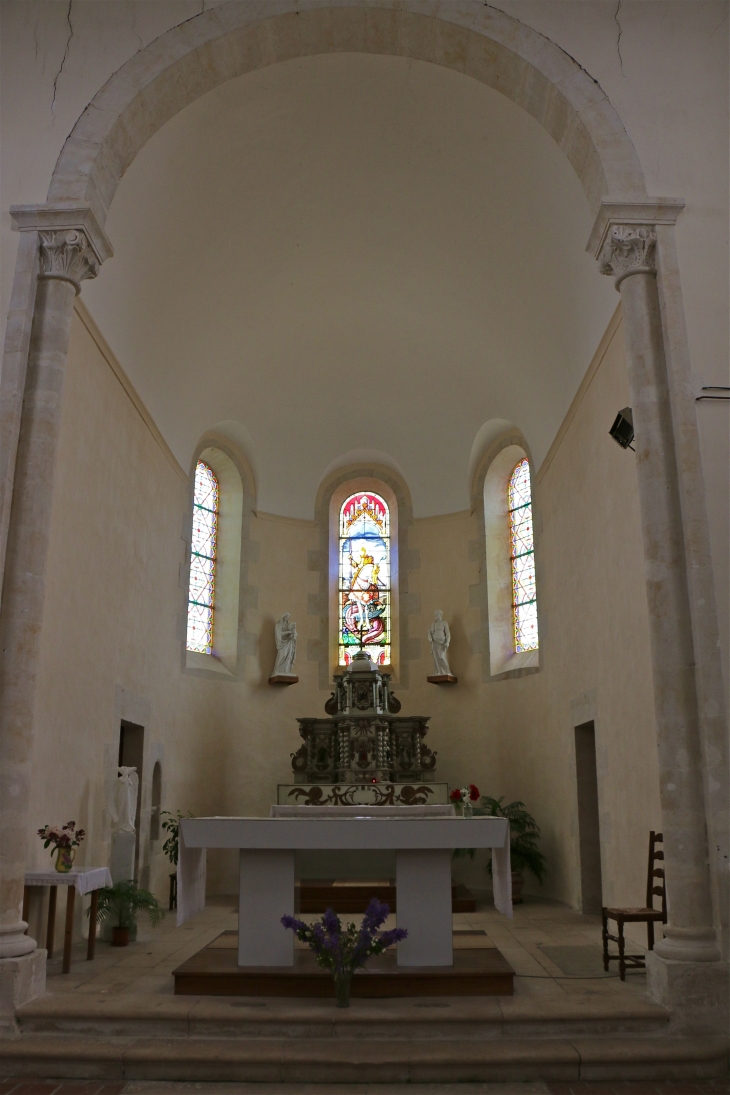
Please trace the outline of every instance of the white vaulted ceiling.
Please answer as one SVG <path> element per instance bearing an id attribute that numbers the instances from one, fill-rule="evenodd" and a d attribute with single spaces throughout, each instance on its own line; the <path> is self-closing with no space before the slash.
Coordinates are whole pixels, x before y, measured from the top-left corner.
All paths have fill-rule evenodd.
<path id="1" fill-rule="evenodd" d="M 239 78 L 206 95 L 171 120 L 138 155 L 118 189 L 106 226 L 116 252 L 95 282 L 84 283 L 84 299 L 182 466 L 187 468 L 201 433 L 223 421 L 239 423 L 254 462 L 261 510 L 310 518 L 322 474 L 352 451 L 381 452 L 408 480 L 417 517 L 467 508 L 473 441 L 486 420 L 503 419 L 522 428 L 538 466 L 546 453 L 617 303 L 616 292 L 583 249 L 592 223 L 581 187 L 561 152 L 532 118 L 497 93 L 455 72 L 401 58 L 337 53 L 287 62 Z M 616 408 L 607 408 L 607 429 Z"/>

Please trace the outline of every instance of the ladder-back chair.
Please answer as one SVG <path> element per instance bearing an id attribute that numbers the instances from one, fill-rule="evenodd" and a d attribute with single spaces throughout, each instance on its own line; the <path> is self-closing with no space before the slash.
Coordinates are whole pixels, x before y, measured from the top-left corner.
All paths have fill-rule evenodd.
<path id="1" fill-rule="evenodd" d="M 664 861 L 664 851 L 657 848 L 657 844 L 663 843 L 663 834 L 650 831 L 647 886 L 646 897 L 646 906 L 641 908 L 602 908 L 603 965 L 605 971 L 609 971 L 609 962 L 616 959 L 619 964 L 619 972 L 621 980 L 625 980 L 626 968 L 645 968 L 644 954 L 625 954 L 624 923 L 645 922 L 647 926 L 648 950 L 654 950 L 654 924 L 658 922 L 667 923 L 665 873 L 664 868 L 655 866 L 658 860 Z M 616 921 L 618 935 L 609 935 L 608 920 Z M 618 954 L 609 954 L 609 940 L 618 943 Z M 654 909 L 654 896 L 661 897 L 661 909 Z M 660 879 L 660 884 L 656 884 L 656 879 Z"/>

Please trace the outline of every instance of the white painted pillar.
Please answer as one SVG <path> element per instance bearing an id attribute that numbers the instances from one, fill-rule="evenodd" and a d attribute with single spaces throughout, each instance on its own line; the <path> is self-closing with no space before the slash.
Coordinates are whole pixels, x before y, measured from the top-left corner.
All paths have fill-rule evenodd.
<path id="1" fill-rule="evenodd" d="M 397 944 L 397 966 L 453 966 L 453 956 L 451 872 L 452 849 L 410 849 L 396 851 L 397 925 L 408 930 L 408 938 Z"/>
<path id="2" fill-rule="evenodd" d="M 27 924 L 21 919 L 24 875 L 26 864 L 30 765 L 45 590 L 45 581 L 63 386 L 74 300 L 83 279 L 96 276 L 100 263 L 112 252 L 107 240 L 88 209 L 41 206 L 13 208 L 14 227 L 36 234 L 41 254 L 17 448 L 0 619 L 0 806 L 2 825 L 0 848 L 0 982 L 11 976 L 9 995 L 15 1004 L 19 1002 L 18 985 L 29 984 L 28 973 L 20 968 L 17 960 L 36 951 L 36 941 L 24 934 Z"/>
<path id="3" fill-rule="evenodd" d="M 714 924 L 703 778 L 703 765 L 686 544 L 661 311 L 656 278 L 656 229 L 646 210 L 636 207 L 623 221 L 599 214 L 593 242 L 598 244 L 601 272 L 612 275 L 621 294 L 628 370 L 634 421 L 637 473 L 640 499 L 650 630 L 668 905 L 668 922 L 664 939 L 655 946 L 654 966 L 650 966 L 650 987 L 657 959 L 675 967 L 720 962 Z M 664 210 L 663 223 L 673 223 L 682 205 L 676 202 L 673 209 Z"/>
<path id="4" fill-rule="evenodd" d="M 294 914 L 295 880 L 295 854 L 293 850 L 265 849 L 246 849 L 239 851 L 239 901 L 238 966 L 291 967 L 294 963 L 294 933 L 281 925 L 281 916 Z"/>

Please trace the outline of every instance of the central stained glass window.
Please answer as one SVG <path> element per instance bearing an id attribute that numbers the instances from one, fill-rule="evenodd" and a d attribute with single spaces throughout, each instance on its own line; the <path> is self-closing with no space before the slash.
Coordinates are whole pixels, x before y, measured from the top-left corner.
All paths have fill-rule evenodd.
<path id="1" fill-rule="evenodd" d="M 187 629 L 187 650 L 211 654 L 213 647 L 213 635 L 219 495 L 218 481 L 212 469 L 200 460 L 196 467 L 194 490 Z"/>
<path id="2" fill-rule="evenodd" d="M 339 665 L 348 665 L 361 647 L 376 664 L 390 664 L 391 624 L 390 516 L 388 505 L 380 496 L 371 492 L 359 492 L 347 498 L 340 510 L 339 531 Z"/>
<path id="3" fill-rule="evenodd" d="M 516 465 L 510 477 L 508 487 L 508 500 L 510 535 L 510 547 L 514 641 L 516 653 L 539 649 L 536 596 L 535 563 L 529 461 L 525 458 Z"/>

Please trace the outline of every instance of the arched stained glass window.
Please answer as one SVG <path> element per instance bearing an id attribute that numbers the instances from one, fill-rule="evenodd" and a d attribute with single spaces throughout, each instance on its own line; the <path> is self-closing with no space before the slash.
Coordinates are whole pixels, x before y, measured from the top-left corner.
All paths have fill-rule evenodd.
<path id="1" fill-rule="evenodd" d="M 187 628 L 187 650 L 212 654 L 215 598 L 216 556 L 218 524 L 219 490 L 217 478 L 211 468 L 203 462 L 198 461 L 195 475 Z"/>
<path id="2" fill-rule="evenodd" d="M 530 475 L 529 461 L 525 458 L 518 463 L 511 474 L 508 485 L 508 501 L 510 536 L 510 551 L 512 586 L 512 603 L 515 653 L 534 650 L 539 648 L 536 596 L 535 565 Z"/>
<path id="3" fill-rule="evenodd" d="M 388 504 L 376 493 L 365 491 L 348 496 L 340 509 L 339 532 L 339 665 L 347 665 L 361 647 L 375 663 L 389 664 L 391 656 L 391 587 L 390 518 Z"/>

